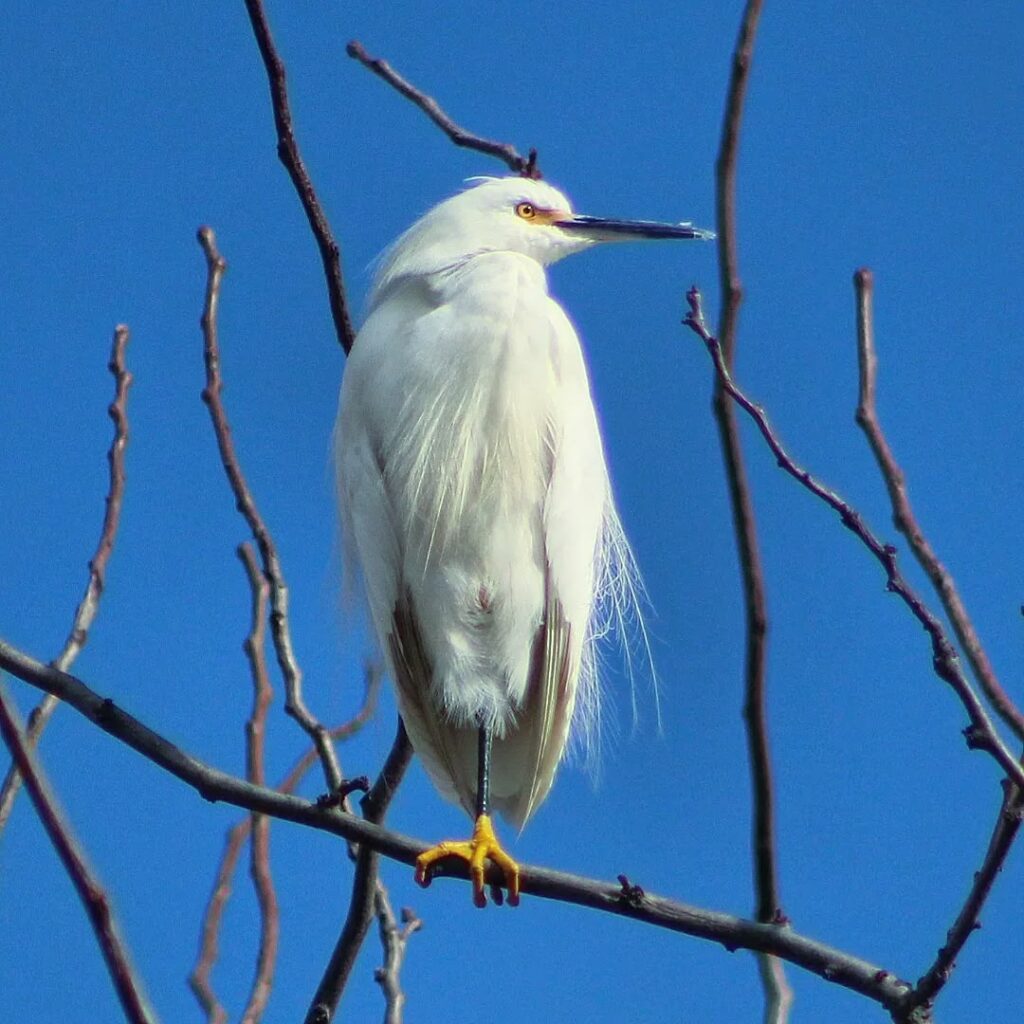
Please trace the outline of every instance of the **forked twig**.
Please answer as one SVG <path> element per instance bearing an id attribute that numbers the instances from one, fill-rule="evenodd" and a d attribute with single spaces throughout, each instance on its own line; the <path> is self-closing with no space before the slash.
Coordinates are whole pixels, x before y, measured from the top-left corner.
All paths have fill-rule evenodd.
<path id="1" fill-rule="evenodd" d="M 224 911 L 231 894 L 231 882 L 244 845 L 251 835 L 253 819 L 250 814 L 228 829 L 224 849 L 203 919 L 200 947 L 195 966 L 189 978 L 189 984 L 207 1015 L 209 1024 L 226 1024 L 227 1015 L 217 999 L 210 981 L 213 967 L 218 957 L 218 938 Z M 331 739 L 337 743 L 343 742 L 357 733 L 374 714 L 381 683 L 381 671 L 367 667 L 366 688 L 362 706 L 352 718 L 330 730 Z M 294 764 L 275 788 L 278 793 L 291 795 L 318 759 L 316 747 L 312 745 Z"/>
<path id="2" fill-rule="evenodd" d="M 859 369 L 859 399 L 855 419 L 867 437 L 888 490 L 896 527 L 906 538 L 915 557 L 928 576 L 943 606 L 976 678 L 994 708 L 1019 739 L 1024 741 L 1024 715 L 1001 685 L 983 647 L 951 576 L 938 557 L 917 521 L 911 506 L 904 475 L 889 445 L 879 422 L 876 404 L 877 357 L 874 342 L 873 309 L 873 275 L 869 269 L 861 268 L 854 273 L 854 281 L 857 304 L 857 326 Z"/>
<path id="3" fill-rule="evenodd" d="M 928 634 L 931 642 L 933 670 L 955 692 L 968 714 L 970 725 L 964 732 L 969 748 L 985 750 L 998 762 L 1011 780 L 1020 786 L 1024 781 L 1024 770 L 999 736 L 982 702 L 961 669 L 958 656 L 941 623 L 929 610 L 901 573 L 895 548 L 878 540 L 855 509 L 792 460 L 771 428 L 764 410 L 751 401 L 733 381 L 719 342 L 708 330 L 704 319 L 699 291 L 693 286 L 686 295 L 690 310 L 683 322 L 701 338 L 712 358 L 716 372 L 726 391 L 754 421 L 781 468 L 840 515 L 841 522 L 866 546 L 885 571 L 888 591 L 897 594 Z"/>
<path id="4" fill-rule="evenodd" d="M 374 976 L 385 995 L 384 1024 L 402 1024 L 405 996 L 400 983 L 400 973 L 410 936 L 422 928 L 422 922 L 410 908 L 402 908 L 400 925 L 396 919 L 383 886 L 378 883 L 378 892 L 375 904 L 381 941 L 384 951 L 384 960 L 382 966 L 376 970 Z"/>
<path id="5" fill-rule="evenodd" d="M 129 437 L 127 399 L 132 376 L 126 365 L 126 350 L 130 336 L 127 325 L 119 325 L 115 328 L 108 368 L 114 378 L 115 394 L 107 412 L 114 424 L 114 433 L 107 455 L 109 478 L 104 517 L 97 548 L 89 564 L 89 576 L 83 596 L 76 610 L 71 629 L 63 648 L 52 664 L 62 671 L 68 671 L 87 642 L 89 631 L 96 617 L 105 584 L 107 566 L 112 552 L 118 528 L 125 489 L 125 452 Z M 29 749 L 34 749 L 59 701 L 47 694 L 30 714 L 24 738 Z M 21 784 L 21 776 L 13 762 L 0 789 L 0 833 L 8 820 Z"/>
<path id="6" fill-rule="evenodd" d="M 447 136 L 457 146 L 474 150 L 501 160 L 513 171 L 523 177 L 535 179 L 543 178 L 537 163 L 537 149 L 530 149 L 528 156 L 524 158 L 511 144 L 498 142 L 475 134 L 464 129 L 452 120 L 434 99 L 414 86 L 383 59 L 370 56 L 359 41 L 353 40 L 347 44 L 346 53 L 380 77 L 423 111 Z"/>
<path id="7" fill-rule="evenodd" d="M 142 983 L 131 963 L 127 948 L 121 935 L 107 893 L 92 869 L 61 810 L 33 751 L 27 743 L 14 703 L 0 683 L 0 732 L 20 772 L 38 816 L 82 902 L 91 924 L 125 1015 L 132 1024 L 156 1024 L 157 1019 L 144 995 Z"/>
<path id="8" fill-rule="evenodd" d="M 338 340 L 346 354 L 350 352 L 355 336 L 348 307 L 341 267 L 340 248 L 332 233 L 295 139 L 286 85 L 286 68 L 277 52 L 261 0 L 244 0 L 267 75 L 277 136 L 277 152 L 290 177 L 305 212 L 321 256 L 333 320 Z"/>
<path id="9" fill-rule="evenodd" d="M 200 227 L 197 236 L 207 260 L 207 284 L 201 324 L 203 333 L 206 382 L 202 397 L 210 413 L 222 463 L 239 510 L 248 524 L 259 549 L 264 573 L 270 585 L 271 608 L 270 625 L 278 664 L 284 680 L 286 693 L 286 710 L 310 736 L 318 750 L 329 790 L 334 791 L 342 781 L 340 766 L 328 731 L 306 706 L 302 690 L 302 675 L 292 647 L 289 622 L 289 594 L 274 541 L 258 509 L 246 481 L 235 451 L 229 423 L 221 398 L 222 386 L 217 319 L 221 282 L 227 265 L 217 248 L 214 233 L 209 227 Z"/>
<path id="10" fill-rule="evenodd" d="M 727 480 L 742 579 L 746 626 L 744 719 L 753 796 L 752 839 L 756 919 L 766 922 L 784 922 L 778 878 L 773 776 L 767 716 L 766 668 L 769 619 L 754 507 L 746 472 L 735 409 L 720 380 L 716 380 L 713 404 Z M 745 99 L 762 4 L 760 0 L 749 0 L 744 10 L 734 51 L 716 166 L 716 219 L 722 311 L 718 334 L 723 344 L 725 364 L 732 367 L 736 348 L 739 311 L 743 296 L 737 241 L 736 188 L 738 153 Z M 758 965 L 765 996 L 764 1024 L 785 1024 L 794 997 L 781 963 L 768 956 L 759 956 Z"/>

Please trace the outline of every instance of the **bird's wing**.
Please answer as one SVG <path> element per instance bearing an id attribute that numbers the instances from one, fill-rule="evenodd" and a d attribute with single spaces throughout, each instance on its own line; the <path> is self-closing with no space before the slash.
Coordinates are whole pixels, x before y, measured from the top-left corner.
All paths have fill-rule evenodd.
<path id="1" fill-rule="evenodd" d="M 410 733 L 413 745 L 438 788 L 450 799 L 462 805 L 469 815 L 475 813 L 475 779 L 470 772 L 467 776 L 466 738 L 468 733 L 474 748 L 476 730 L 456 726 L 444 719 L 430 703 L 430 681 L 432 669 L 423 644 L 411 595 L 406 591 L 395 604 L 392 627 L 388 637 L 392 667 L 403 718 Z M 474 763 L 474 756 L 470 753 L 469 764 Z"/>
<path id="2" fill-rule="evenodd" d="M 530 781 L 529 787 L 523 789 L 507 812 L 513 820 L 523 824 L 546 796 L 565 747 L 573 714 L 579 665 L 580 645 L 574 642 L 574 629 L 565 616 L 561 603 L 553 591 L 550 566 L 545 573 L 545 612 L 533 642 L 530 673 L 524 706 L 520 714 L 520 728 L 529 738 L 529 770 L 524 773 Z"/>

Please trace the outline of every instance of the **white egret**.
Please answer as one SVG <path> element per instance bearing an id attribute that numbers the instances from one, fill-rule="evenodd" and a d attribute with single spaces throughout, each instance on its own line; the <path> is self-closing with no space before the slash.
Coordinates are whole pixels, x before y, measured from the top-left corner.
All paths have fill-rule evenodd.
<path id="1" fill-rule="evenodd" d="M 615 508 L 580 341 L 565 312 L 549 294 L 544 266 L 599 242 L 651 238 L 712 238 L 714 234 L 686 225 L 575 216 L 566 197 L 545 182 L 518 178 L 484 179 L 432 209 L 400 237 L 381 261 L 367 313 L 345 370 L 334 446 L 346 558 L 362 574 L 372 622 L 395 684 L 399 708 L 414 747 L 436 787 L 476 819 L 470 841 L 441 843 L 419 857 L 416 880 L 428 885 L 433 864 L 453 855 L 469 862 L 476 905 L 486 905 L 483 876 L 488 858 L 503 870 L 510 904 L 518 903 L 519 868 L 498 843 L 490 818 L 491 806 L 521 827 L 547 796 L 574 721 L 585 730 L 599 703 L 593 647 L 603 598 L 630 588 L 631 559 Z"/>

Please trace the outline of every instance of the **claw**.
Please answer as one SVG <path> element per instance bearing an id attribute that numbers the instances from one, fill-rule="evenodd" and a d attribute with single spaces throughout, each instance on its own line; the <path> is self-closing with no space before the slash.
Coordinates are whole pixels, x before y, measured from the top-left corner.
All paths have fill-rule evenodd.
<path id="1" fill-rule="evenodd" d="M 451 857 L 462 859 L 468 864 L 473 890 L 473 899 L 476 906 L 483 907 L 487 904 L 484 876 L 488 858 L 503 872 L 508 893 L 508 902 L 511 907 L 519 904 L 519 866 L 505 851 L 496 836 L 489 815 L 481 815 L 477 818 L 472 838 L 466 841 L 445 841 L 427 850 L 417 858 L 415 876 L 417 883 L 426 888 L 430 883 L 432 867 L 438 862 Z"/>

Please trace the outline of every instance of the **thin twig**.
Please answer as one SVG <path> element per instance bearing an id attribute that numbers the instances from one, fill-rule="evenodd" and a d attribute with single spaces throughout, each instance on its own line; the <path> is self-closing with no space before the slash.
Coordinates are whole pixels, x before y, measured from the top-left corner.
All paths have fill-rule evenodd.
<path id="1" fill-rule="evenodd" d="M 225 802 L 365 844 L 385 856 L 412 866 L 428 844 L 340 811 L 250 783 L 212 767 L 178 747 L 73 676 L 54 669 L 0 639 L 0 668 L 36 687 L 55 694 L 103 730 L 194 788 L 205 800 Z M 731 951 L 741 948 L 776 955 L 836 984 L 851 989 L 890 1009 L 897 1005 L 911 986 L 888 970 L 803 935 L 790 928 L 753 921 L 688 905 L 646 891 L 634 898 L 624 899 L 622 884 L 586 878 L 531 865 L 521 865 L 522 893 L 590 908 L 714 942 Z M 455 859 L 436 873 L 468 880 L 466 865 Z M 489 885 L 503 882 L 500 870 L 491 865 L 485 878 Z"/>
<path id="2" fill-rule="evenodd" d="M 938 952 L 936 959 L 911 992 L 901 1001 L 900 1012 L 893 1017 L 900 1024 L 913 1024 L 913 1014 L 920 1008 L 929 1008 L 935 997 L 949 979 L 954 968 L 956 959 L 971 934 L 980 927 L 980 914 L 1012 845 L 1020 830 L 1024 813 L 1024 798 L 1020 789 L 1004 779 L 1004 796 L 997 820 L 981 867 L 976 873 L 966 900 L 954 923 L 947 933 L 946 942 Z"/>
<path id="3" fill-rule="evenodd" d="M 207 1024 L 227 1024 L 229 1018 L 212 985 L 212 970 L 219 956 L 218 941 L 221 921 L 231 892 L 231 882 L 243 848 L 252 828 L 252 819 L 250 815 L 230 828 L 227 834 L 225 848 L 216 876 L 212 892 L 204 914 L 196 963 L 188 979 L 189 986 L 206 1015 Z"/>
<path id="4" fill-rule="evenodd" d="M 120 934 L 109 898 L 73 833 L 32 750 L 28 745 L 13 701 L 0 683 L 0 733 L 18 767 L 38 816 L 82 902 L 89 919 L 126 1018 L 133 1024 L 155 1024 L 157 1019 L 145 997 L 142 984 L 131 963 L 127 948 Z"/>
<path id="5" fill-rule="evenodd" d="M 393 743 L 385 762 L 372 787 L 361 800 L 363 815 L 367 820 L 378 824 L 382 822 L 408 767 L 413 751 L 403 720 L 399 717 Z"/>
<path id="6" fill-rule="evenodd" d="M 231 881 L 243 848 L 252 831 L 252 816 L 247 816 L 230 828 L 225 836 L 225 846 L 216 875 L 214 885 L 204 915 L 197 961 L 189 978 L 189 984 L 207 1015 L 208 1024 L 226 1024 L 227 1015 L 217 1000 L 210 981 L 213 967 L 218 957 L 218 938 L 224 911 L 231 894 Z M 381 683 L 380 669 L 367 666 L 366 686 L 363 705 L 351 719 L 330 729 L 332 741 L 343 742 L 357 733 L 374 714 Z M 293 765 L 275 788 L 278 793 L 292 794 L 318 759 L 316 747 L 311 745 Z"/>
<path id="7" fill-rule="evenodd" d="M 764 1024 L 783 1024 L 788 1021 L 795 995 L 786 975 L 783 959 L 770 954 L 758 953 L 757 960 L 759 973 L 765 998 L 764 1009 L 762 1017 Z"/>
<path id="8" fill-rule="evenodd" d="M 378 883 L 378 892 L 375 904 L 381 941 L 384 951 L 383 965 L 376 970 L 374 976 L 385 996 L 384 1024 L 402 1024 L 405 996 L 400 983 L 400 972 L 403 964 L 409 937 L 422 928 L 422 922 L 410 908 L 402 908 L 400 925 L 393 912 L 384 887 Z"/>
<path id="9" fill-rule="evenodd" d="M 375 906 L 389 899 L 379 878 L 379 853 L 371 844 L 361 844 L 358 851 L 348 912 L 338 939 L 313 998 L 305 1019 L 306 1024 L 327 1024 L 334 1016 L 375 912 Z M 360 803 L 365 820 L 375 825 L 380 824 L 411 759 L 412 748 L 400 717 L 394 742 L 378 778 Z"/>
<path id="10" fill-rule="evenodd" d="M 305 212 L 321 256 L 333 320 L 338 340 L 346 354 L 350 352 L 355 336 L 348 307 L 341 265 L 340 247 L 334 237 L 301 155 L 294 135 L 292 118 L 287 94 L 285 66 L 277 52 L 261 0 L 244 0 L 267 75 L 277 136 L 277 152 L 290 177 Z"/>
<path id="11" fill-rule="evenodd" d="M 364 673 L 365 688 L 363 703 L 358 712 L 349 720 L 330 729 L 329 734 L 332 740 L 337 743 L 345 742 L 357 733 L 375 713 L 382 680 L 382 671 L 378 665 L 366 665 Z M 301 756 L 278 785 L 277 790 L 283 793 L 292 793 L 316 759 L 316 748 L 311 748 Z"/>
<path id="12" fill-rule="evenodd" d="M 1024 770 L 999 736 L 984 705 L 961 669 L 958 656 L 941 623 L 929 610 L 901 573 L 895 548 L 878 540 L 855 509 L 792 460 L 774 433 L 763 410 L 749 399 L 733 381 L 718 341 L 707 329 L 702 310 L 700 292 L 693 286 L 686 295 L 691 310 L 682 322 L 701 338 L 713 360 L 716 372 L 726 391 L 754 421 L 781 468 L 840 515 L 841 523 L 859 538 L 879 562 L 885 572 L 888 591 L 897 594 L 928 634 L 931 642 L 933 669 L 940 678 L 951 686 L 967 712 L 971 724 L 964 732 L 968 747 L 987 751 L 1017 785 L 1024 785 Z"/>
<path id="13" fill-rule="evenodd" d="M 105 584 L 106 570 L 113 548 L 118 528 L 125 489 L 125 452 L 129 436 L 127 405 L 128 390 L 132 382 L 132 376 L 126 365 L 125 355 L 130 335 L 127 325 L 119 325 L 115 328 L 108 368 L 114 379 L 115 388 L 114 399 L 108 407 L 108 413 L 114 425 L 114 433 L 107 455 L 109 478 L 104 517 L 97 548 L 89 564 L 89 576 L 83 596 L 76 610 L 71 629 L 61 652 L 53 662 L 54 666 L 64 671 L 70 668 L 87 642 L 88 634 L 97 614 Z M 30 712 L 24 742 L 33 750 L 58 703 L 52 695 L 48 695 Z M 13 763 L 0 789 L 0 833 L 9 818 L 21 783 L 17 766 Z"/>
<path id="14" fill-rule="evenodd" d="M 895 526 L 906 538 L 915 557 L 928 576 L 943 606 L 976 678 L 994 708 L 1019 739 L 1024 741 L 1024 715 L 1001 685 L 983 647 L 951 576 L 938 557 L 917 521 L 911 506 L 904 475 L 890 448 L 879 421 L 876 404 L 877 357 L 874 342 L 873 311 L 873 276 L 869 268 L 861 268 L 854 273 L 854 281 L 857 304 L 857 326 L 859 369 L 859 399 L 855 419 L 866 435 L 888 490 Z"/>
<path id="15" fill-rule="evenodd" d="M 386 61 L 369 55 L 359 41 L 353 40 L 347 44 L 346 51 L 349 56 L 358 61 L 381 78 L 418 107 L 442 130 L 455 145 L 477 151 L 501 160 L 513 171 L 523 177 L 535 179 L 543 178 L 537 163 L 537 149 L 531 149 L 527 157 L 523 157 L 513 145 L 482 137 L 466 130 L 453 121 L 433 98 L 415 87 Z"/>
<path id="16" fill-rule="evenodd" d="M 769 623 L 766 592 L 758 542 L 755 511 L 746 472 L 735 409 L 719 380 L 715 383 L 713 406 L 727 479 L 743 587 L 746 627 L 744 720 L 753 799 L 751 824 L 756 918 L 766 923 L 784 921 L 778 879 L 773 776 L 767 717 L 766 666 Z M 759 0 L 749 0 L 745 7 L 734 51 L 716 166 L 716 214 L 722 311 L 718 337 L 722 340 L 725 362 L 730 368 L 734 365 L 739 311 L 743 296 L 739 267 L 736 206 L 737 163 L 744 106 L 762 4 Z M 785 1024 L 794 997 L 781 964 L 760 956 L 758 965 L 765 997 L 764 1024 Z"/>
<path id="17" fill-rule="evenodd" d="M 247 780 L 259 786 L 265 785 L 265 740 L 268 712 L 273 697 L 265 655 L 265 632 L 269 587 L 250 544 L 244 542 L 237 551 L 245 568 L 252 594 L 251 629 L 243 645 L 251 669 L 254 691 L 252 713 L 246 725 Z M 269 818 L 254 812 L 251 816 L 250 872 L 257 895 L 261 925 L 256 970 L 248 1000 L 241 1017 L 242 1024 L 258 1024 L 264 1013 L 271 993 L 279 936 L 279 911 L 270 868 L 269 833 Z"/>
<path id="18" fill-rule="evenodd" d="M 271 607 L 270 624 L 277 661 L 285 684 L 286 710 L 300 725 L 314 742 L 320 755 L 328 788 L 331 792 L 341 784 L 342 776 L 336 753 L 326 728 L 307 708 L 302 694 L 302 674 L 293 651 L 289 622 L 289 594 L 273 538 L 260 513 L 247 484 L 235 451 L 229 424 L 221 398 L 222 385 L 218 337 L 217 316 L 221 283 L 227 265 L 217 248 L 214 233 L 209 227 L 200 227 L 197 236 L 207 260 L 207 284 L 201 324 L 203 333 L 206 382 L 202 397 L 209 410 L 223 466 L 240 512 L 248 524 L 260 552 L 264 572 L 270 585 Z"/>

